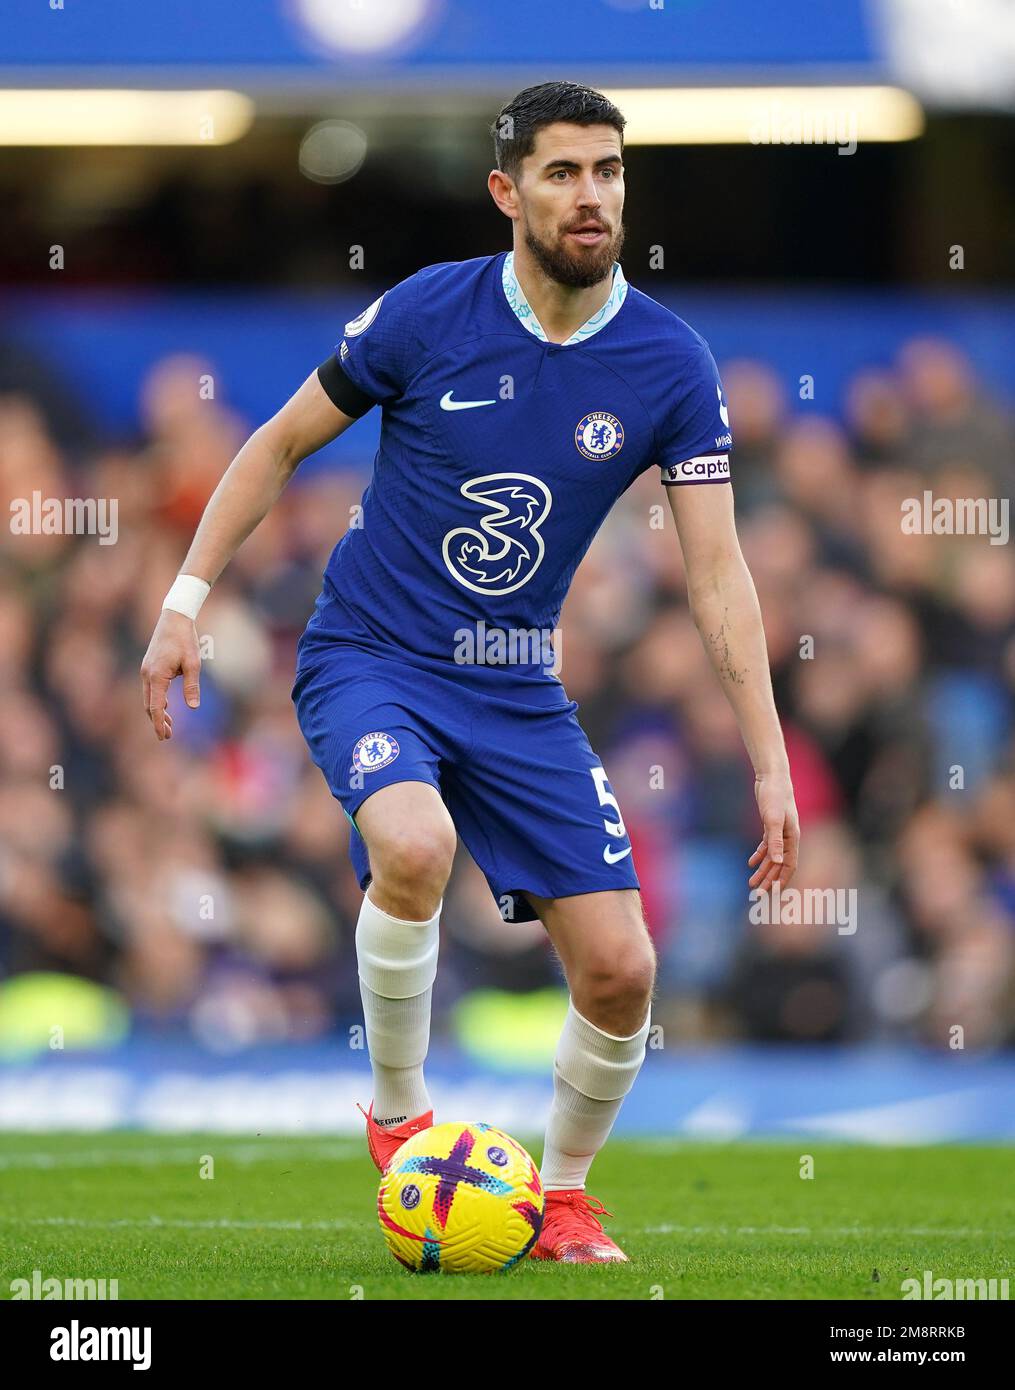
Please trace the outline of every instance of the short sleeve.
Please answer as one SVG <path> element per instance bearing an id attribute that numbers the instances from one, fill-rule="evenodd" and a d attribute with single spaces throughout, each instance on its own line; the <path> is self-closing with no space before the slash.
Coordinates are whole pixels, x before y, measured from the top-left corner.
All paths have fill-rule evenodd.
<path id="1" fill-rule="evenodd" d="M 677 384 L 670 409 L 659 431 L 659 445 L 656 461 L 660 468 L 662 484 L 669 486 L 698 483 L 730 482 L 730 454 L 733 444 L 729 417 L 718 369 L 706 344 L 702 340 L 699 347 L 688 359 L 681 379 Z"/>
<path id="2" fill-rule="evenodd" d="M 335 350 L 343 372 L 366 397 L 378 404 L 394 401 L 401 396 L 415 369 L 416 357 L 416 314 L 418 294 L 418 277 L 412 276 L 383 294 L 346 325 L 344 337 Z"/>

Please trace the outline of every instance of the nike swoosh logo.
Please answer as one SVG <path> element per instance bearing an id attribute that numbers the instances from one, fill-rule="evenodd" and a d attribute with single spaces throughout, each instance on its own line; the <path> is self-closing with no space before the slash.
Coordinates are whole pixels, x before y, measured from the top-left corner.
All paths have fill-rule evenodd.
<path id="1" fill-rule="evenodd" d="M 611 852 L 611 848 L 607 845 L 604 849 L 603 854 L 604 861 L 608 864 L 613 864 L 618 862 L 628 855 L 632 853 L 632 846 L 629 846 L 625 849 L 619 852 Z"/>
<path id="2" fill-rule="evenodd" d="M 440 408 L 447 411 L 470 409 L 495 404 L 496 400 L 456 401 L 452 400 L 453 391 L 448 391 L 440 400 Z"/>

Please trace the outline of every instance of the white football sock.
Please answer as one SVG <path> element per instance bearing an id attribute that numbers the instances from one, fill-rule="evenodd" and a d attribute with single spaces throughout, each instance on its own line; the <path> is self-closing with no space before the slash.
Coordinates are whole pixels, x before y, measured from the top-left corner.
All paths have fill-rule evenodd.
<path id="1" fill-rule="evenodd" d="M 650 1019 L 650 1010 L 640 1030 L 629 1038 L 614 1037 L 589 1022 L 570 1004 L 554 1062 L 554 1096 L 546 1133 L 541 1175 L 545 1190 L 584 1189 L 591 1162 L 606 1142 L 623 1102 L 634 1083 L 644 1059 Z"/>
<path id="2" fill-rule="evenodd" d="M 372 1117 L 379 1122 L 395 1124 L 411 1119 L 433 1108 L 422 1074 L 429 1043 L 432 986 L 436 973 L 441 905 L 428 921 L 409 921 L 392 917 L 374 905 L 367 894 L 364 899 L 356 930 L 357 960 L 374 1089 Z"/>
<path id="3" fill-rule="evenodd" d="M 360 989 L 366 1023 L 367 1040 L 373 1077 L 373 1101 L 372 1118 L 382 1124 L 398 1124 L 432 1109 L 432 1103 L 424 1081 L 423 1064 L 428 1050 L 432 989 L 406 1000 L 393 1000 L 374 993 L 360 980 Z M 384 1060 L 388 1056 L 406 1056 L 406 1043 L 412 1043 L 419 1059 L 406 1065 L 394 1065 Z"/>

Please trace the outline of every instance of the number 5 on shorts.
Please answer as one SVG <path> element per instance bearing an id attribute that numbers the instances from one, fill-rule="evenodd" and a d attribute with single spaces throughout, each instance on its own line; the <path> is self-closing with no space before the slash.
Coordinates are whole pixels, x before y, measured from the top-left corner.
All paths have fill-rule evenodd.
<path id="1" fill-rule="evenodd" d="M 616 823 L 604 817 L 603 824 L 608 834 L 618 838 L 623 837 L 627 834 L 618 802 L 609 789 L 607 775 L 603 766 L 590 769 L 598 795 L 600 805 L 615 811 L 617 818 Z"/>

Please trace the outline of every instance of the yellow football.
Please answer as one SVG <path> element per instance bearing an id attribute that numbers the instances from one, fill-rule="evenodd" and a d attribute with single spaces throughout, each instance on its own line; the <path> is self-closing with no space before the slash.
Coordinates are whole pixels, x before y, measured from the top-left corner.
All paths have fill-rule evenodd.
<path id="1" fill-rule="evenodd" d="M 544 1197 L 537 1166 L 525 1149 L 508 1135 L 484 1123 L 444 1122 L 413 1136 L 397 1150 L 378 1190 L 378 1216 L 389 1250 L 402 1265 L 415 1272 L 486 1273 L 510 1269 L 526 1257 L 538 1238 L 543 1219 Z"/>

